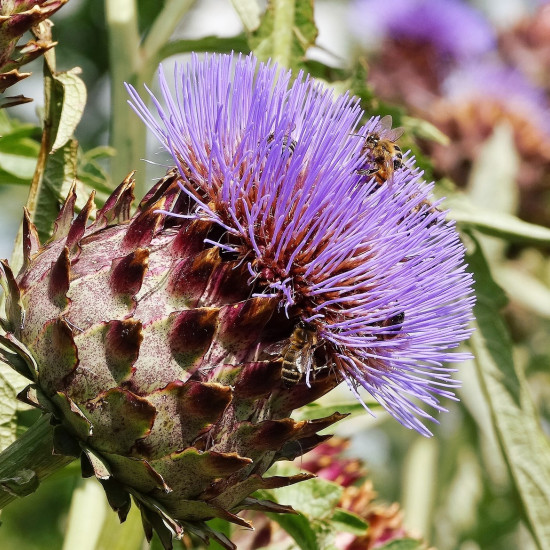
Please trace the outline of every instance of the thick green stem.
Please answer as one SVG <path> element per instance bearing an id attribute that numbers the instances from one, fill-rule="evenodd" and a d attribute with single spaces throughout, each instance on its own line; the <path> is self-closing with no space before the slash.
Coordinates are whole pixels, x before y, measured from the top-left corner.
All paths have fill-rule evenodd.
<path id="1" fill-rule="evenodd" d="M 295 0 L 276 0 L 272 2 L 273 12 L 273 35 L 274 39 L 273 48 L 273 59 L 279 63 L 284 67 L 290 67 L 292 56 L 292 44 L 295 22 Z"/>
<path id="2" fill-rule="evenodd" d="M 122 181 L 129 171 L 137 167 L 139 160 L 145 158 L 146 127 L 127 104 L 128 95 L 123 85 L 125 81 L 140 90 L 143 83 L 149 83 L 158 60 L 158 53 L 168 40 L 182 17 L 190 8 L 196 0 L 169 0 L 155 20 L 141 48 L 138 27 L 138 14 L 136 0 L 105 0 L 106 19 L 109 32 L 109 49 L 111 72 L 111 102 L 112 108 L 110 144 L 116 149 L 117 154 L 111 165 L 112 178 L 115 183 Z M 136 178 L 136 190 L 139 197 L 145 190 L 144 170 Z"/>
<path id="3" fill-rule="evenodd" d="M 53 454 L 53 428 L 49 422 L 49 415 L 44 415 L 11 445 L 0 454 L 0 509 L 19 497 L 23 497 L 35 491 L 41 482 L 55 472 L 73 461 L 74 457 L 63 456 Z"/>
<path id="4" fill-rule="evenodd" d="M 29 191 L 26 207 L 29 212 L 31 220 L 35 220 L 36 213 L 43 182 L 43 176 L 48 158 L 55 135 L 51 136 L 54 128 L 52 100 L 54 96 L 54 84 L 52 76 L 55 71 L 56 66 L 55 49 L 51 49 L 44 54 L 44 125 L 40 149 L 35 170 Z M 10 263 L 12 269 L 16 274 L 23 264 L 23 223 L 21 222 L 15 241 Z M 35 37 L 39 40 L 46 42 L 52 41 L 51 25 L 43 23 L 34 28 Z"/>
<path id="5" fill-rule="evenodd" d="M 141 56 L 142 64 L 140 68 L 140 78 L 142 82 L 149 83 L 158 64 L 162 59 L 159 54 L 169 41 L 169 40 L 177 26 L 191 7 L 195 4 L 196 0 L 168 0 L 165 4 L 162 10 L 155 19 L 151 28 L 143 42 L 141 50 Z"/>
<path id="6" fill-rule="evenodd" d="M 112 112 L 110 144 L 116 149 L 117 153 L 111 164 L 111 173 L 113 180 L 116 184 L 124 179 L 128 172 L 135 168 L 140 159 L 144 157 L 145 147 L 145 127 L 129 106 L 127 102 L 128 96 L 123 84 L 126 82 L 139 87 L 138 74 L 140 64 L 139 53 L 140 39 L 138 29 L 138 17 L 136 0 L 105 0 L 105 8 L 109 38 L 109 52 L 111 72 L 111 108 Z M 143 184 L 145 175 L 141 172 L 138 176 L 138 183 Z"/>

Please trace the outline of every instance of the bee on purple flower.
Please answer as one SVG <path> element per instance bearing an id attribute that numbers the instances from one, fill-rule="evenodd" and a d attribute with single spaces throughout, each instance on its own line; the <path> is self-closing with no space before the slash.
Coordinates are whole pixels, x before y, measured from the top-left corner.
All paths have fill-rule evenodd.
<path id="1" fill-rule="evenodd" d="M 376 117 L 359 129 L 362 112 L 356 99 L 348 95 L 336 96 L 300 72 L 295 79 L 272 64 L 258 64 L 254 57 L 209 55 L 202 60 L 195 56 L 187 68 L 175 65 L 175 95 L 170 90 L 162 69 L 159 73 L 163 103 L 153 96 L 159 122 L 133 89 L 129 88 L 135 110 L 172 154 L 183 178 L 184 190 L 197 205 L 189 217 L 210 219 L 224 229 L 225 238 L 210 244 L 240 255 L 253 275 L 256 295 L 277 298 L 290 316 L 315 328 L 317 342 L 322 342 L 332 365 L 360 399 L 358 389 L 362 387 L 404 425 L 429 435 L 429 431 L 416 417 L 431 418 L 417 403 L 421 401 L 440 411 L 439 397 L 452 398 L 457 383 L 444 363 L 462 361 L 468 354 L 451 351 L 468 338 L 473 300 L 470 275 L 466 271 L 463 259 L 464 250 L 452 223 L 445 220 L 445 212 L 435 211 L 428 221 L 420 206 L 428 199 L 432 186 L 424 182 L 412 159 L 405 160 L 401 169 L 394 173 L 395 184 L 371 194 L 369 185 L 357 185 L 362 164 L 362 143 L 354 135 L 370 135 L 380 126 Z M 282 155 L 292 134 L 292 150 Z"/>
<path id="2" fill-rule="evenodd" d="M 440 398 L 454 399 L 452 369 L 445 365 L 469 356 L 454 349 L 469 336 L 473 302 L 472 281 L 464 263 L 464 249 L 453 226 L 438 209 L 425 214 L 430 189 L 408 155 L 390 183 L 374 190 L 359 172 L 364 162 L 361 139 L 376 131 L 378 117 L 361 126 L 362 112 L 356 98 L 336 95 L 300 72 L 295 78 L 272 64 L 259 64 L 253 56 L 207 55 L 175 70 L 175 94 L 160 71 L 162 102 L 153 97 L 158 120 L 130 86 L 132 105 L 172 155 L 175 165 L 146 195 L 132 215 L 133 176 L 128 176 L 87 223 L 94 206 L 94 194 L 76 217 L 74 185 L 59 213 L 51 239 L 42 245 L 28 215 L 23 223 L 23 268 L 16 276 L 7 262 L 0 262 L 0 281 L 7 297 L 0 338 L 0 358 L 32 381 L 20 397 L 55 416 L 58 450 L 80 457 L 84 476 L 95 474 L 102 482 L 112 507 L 124 521 L 133 500 L 140 509 L 147 538 L 156 530 L 165 549 L 172 549 L 172 536 L 190 532 L 206 543 L 210 537 L 229 550 L 235 545 L 207 523 L 217 517 L 248 528 L 250 524 L 237 514 L 248 509 L 289 513 L 290 507 L 251 497 L 256 490 L 281 487 L 307 479 L 309 475 L 269 476 L 268 470 L 276 461 L 294 459 L 320 444 L 328 436 L 318 433 L 345 416 L 339 413 L 313 420 L 293 420 L 292 411 L 319 398 L 344 380 L 366 407 L 362 388 L 406 426 L 430 435 L 420 419 L 432 418 L 421 404 L 443 411 Z"/>

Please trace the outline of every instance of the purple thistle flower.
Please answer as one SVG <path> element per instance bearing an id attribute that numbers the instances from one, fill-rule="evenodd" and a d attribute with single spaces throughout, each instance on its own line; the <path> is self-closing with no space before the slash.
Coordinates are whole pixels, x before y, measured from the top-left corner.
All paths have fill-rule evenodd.
<path id="1" fill-rule="evenodd" d="M 542 89 L 529 81 L 520 71 L 492 60 L 467 63 L 463 64 L 450 73 L 443 83 L 442 89 L 445 99 L 454 104 L 464 104 L 468 103 L 485 104 L 493 103 L 502 106 L 504 111 L 511 113 L 521 121 L 521 131 L 530 126 L 535 128 L 539 135 L 538 141 L 542 140 L 546 142 L 550 139 L 550 112 L 546 96 Z"/>
<path id="2" fill-rule="evenodd" d="M 445 214 L 427 203 L 432 186 L 423 181 L 411 158 L 379 189 L 356 172 L 364 163 L 361 152 L 365 136 L 375 128 L 378 117 L 360 127 L 362 112 L 356 99 L 346 95 L 338 97 L 300 72 L 296 79 L 273 64 L 258 64 L 253 56 L 206 55 L 203 61 L 195 55 L 187 68 L 175 65 L 176 93 L 172 94 L 161 68 L 159 75 L 163 104 L 151 95 L 161 122 L 157 121 L 133 88 L 128 86 L 133 108 L 172 154 L 184 181 L 184 188 L 195 206 L 179 215 L 216 221 L 220 228 L 220 239 L 210 242 L 227 253 L 235 254 L 249 267 L 251 291 L 261 296 L 277 296 L 288 315 L 314 326 L 328 365 L 336 370 L 360 400 L 359 389 L 364 388 L 402 424 L 430 436 L 430 432 L 417 417 L 434 419 L 418 405 L 421 401 L 440 412 L 439 397 L 454 398 L 453 389 L 457 386 L 444 362 L 462 361 L 468 354 L 451 351 L 470 335 L 468 324 L 472 317 L 472 281 L 463 262 L 464 251 L 452 222 L 445 221 Z M 310 367 L 305 377 L 316 376 Z"/>
<path id="3" fill-rule="evenodd" d="M 390 2 L 382 0 L 357 0 L 352 4 L 350 21 L 351 27 L 358 39 L 369 47 L 375 47 L 386 37 L 396 40 L 403 39 L 415 42 L 432 44 L 443 55 L 459 61 L 484 53 L 493 47 L 495 42 L 494 32 L 489 23 L 480 12 L 467 3 L 457 0 L 394 0 Z"/>

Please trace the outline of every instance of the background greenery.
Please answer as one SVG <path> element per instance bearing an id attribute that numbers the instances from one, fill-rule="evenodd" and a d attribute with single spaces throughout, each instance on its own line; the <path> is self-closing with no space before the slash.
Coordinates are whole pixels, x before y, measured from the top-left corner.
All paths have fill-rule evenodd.
<path id="1" fill-rule="evenodd" d="M 550 447 L 548 441 L 550 402 L 550 262 L 547 255 L 550 245 L 550 224 L 535 225 L 517 217 L 512 198 L 517 191 L 517 170 L 505 161 L 518 153 L 505 131 L 497 128 L 481 146 L 468 188 L 459 190 L 447 177 L 437 181 L 436 194 L 445 196 L 468 248 L 468 261 L 477 281 L 476 331 L 469 345 L 477 359 L 461 366 L 457 376 L 463 380 L 459 403 L 451 403 L 430 441 L 406 429 L 380 411 L 376 420 L 359 413 L 339 425 L 338 434 L 353 438 L 348 454 L 364 459 L 381 500 L 402 502 L 406 525 L 441 550 L 550 549 Z M 58 165 L 49 159 L 39 178 L 37 223 L 43 236 L 48 234 L 58 200 L 67 192 L 67 183 L 76 177 L 82 189 L 98 189 L 99 202 L 131 169 L 137 168 L 142 189 L 163 172 L 165 159 L 152 145 L 147 152 L 145 128 L 126 104 L 123 82 L 154 84 L 154 70 L 161 60 L 168 64 L 191 51 L 253 51 L 262 59 L 273 58 L 287 67 L 307 69 L 340 91 L 350 89 L 362 99 L 367 115 L 392 113 L 395 125 L 406 127 L 405 144 L 416 152 L 419 163 L 429 171 L 432 163 L 418 148 L 422 140 L 446 140 L 431 124 L 410 116 L 402 105 L 388 104 L 373 95 L 364 61 L 348 36 L 345 2 L 324 0 L 316 3 L 306 0 L 272 0 L 267 7 L 253 0 L 158 1 L 72 0 L 54 16 L 55 60 L 49 59 L 49 72 L 66 115 L 52 139 L 59 140 Z M 36 493 L 9 506 L 2 514 L 0 549 L 9 550 L 141 548 L 143 544 L 138 518 L 131 514 L 125 526 L 119 526 L 96 482 L 83 482 L 74 463 L 45 482 Z M 9 256 L 40 149 L 41 121 L 54 102 L 42 99 L 42 60 L 33 63 L 34 76 L 20 86 L 36 102 L 0 112 L 0 208 L 3 256 Z M 13 405 L 13 395 L 21 383 L 13 374 L 0 370 L 0 448 L 4 448 L 35 419 L 35 413 Z M 346 392 L 335 392 L 322 405 L 342 410 L 342 402 L 356 412 Z M 143 158 L 150 158 L 162 166 L 145 165 Z M 77 66 L 83 69 L 78 76 L 70 70 Z M 309 548 L 305 542 L 298 540 L 299 548 Z"/>

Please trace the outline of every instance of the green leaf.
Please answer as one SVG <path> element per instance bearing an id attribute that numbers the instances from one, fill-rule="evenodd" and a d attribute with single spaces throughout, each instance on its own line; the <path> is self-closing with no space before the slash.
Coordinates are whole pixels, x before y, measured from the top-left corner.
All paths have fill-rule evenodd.
<path id="1" fill-rule="evenodd" d="M 318 550 L 328 548 L 324 545 L 320 545 L 317 535 L 310 521 L 301 514 L 297 515 L 283 514 L 272 514 L 268 513 L 267 516 L 273 521 L 279 524 L 294 540 L 302 550 Z"/>
<path id="2" fill-rule="evenodd" d="M 3 136 L 12 132 L 17 125 L 27 125 L 21 123 L 18 119 L 11 117 L 6 110 L 0 110 L 0 136 Z"/>
<path id="3" fill-rule="evenodd" d="M 175 40 L 169 42 L 162 47 L 158 53 L 158 62 L 171 56 L 183 53 L 194 52 L 205 52 L 214 51 L 224 53 L 229 53 L 233 51 L 242 52 L 249 52 L 247 37 L 243 34 L 231 37 L 219 37 L 213 35 L 194 40 L 187 39 Z"/>
<path id="4" fill-rule="evenodd" d="M 60 88 L 62 98 L 61 109 L 58 115 L 59 117 L 55 140 L 51 148 L 51 152 L 55 152 L 66 144 L 72 136 L 76 127 L 80 121 L 86 104 L 87 93 L 84 82 L 77 76 L 80 71 L 79 67 L 69 71 L 55 74 L 53 78 L 56 86 Z"/>
<path id="5" fill-rule="evenodd" d="M 334 512 L 330 522 L 337 531 L 350 533 L 360 537 L 365 535 L 369 526 L 364 519 L 357 515 L 341 508 L 337 508 Z"/>
<path id="6" fill-rule="evenodd" d="M 33 221 L 37 227 L 42 242 L 50 236 L 59 208 L 59 204 L 64 201 L 72 184 L 76 183 L 77 200 L 76 205 L 77 210 L 81 209 L 85 204 L 93 188 L 99 193 L 96 195 L 97 203 L 102 204 L 112 190 L 112 185 L 109 175 L 98 161 L 114 154 L 112 148 L 106 147 L 98 147 L 84 153 L 79 149 L 77 141 L 72 138 L 62 147 L 48 156 L 42 178 L 41 191 L 38 197 L 38 207 Z"/>
<path id="7" fill-rule="evenodd" d="M 419 118 L 407 116 L 402 116 L 400 124 L 404 127 L 407 132 L 409 132 L 416 137 L 445 145 L 449 145 L 450 141 L 449 137 L 431 123 L 425 120 Z"/>
<path id="8" fill-rule="evenodd" d="M 37 158 L 36 156 L 25 155 L 16 153 L 10 153 L 0 150 L 0 167 L 11 176 L 13 177 L 13 182 L 16 183 L 22 180 L 28 183 L 30 183 L 36 166 Z M 0 140 L 0 149 L 4 149 L 3 144 Z"/>
<path id="9" fill-rule="evenodd" d="M 450 217 L 466 229 L 476 229 L 484 234 L 515 242 L 521 242 L 545 245 L 550 244 L 550 229 L 523 221 L 513 215 L 517 205 L 517 189 L 518 159 L 510 129 L 506 126 L 498 126 L 484 145 L 474 167 L 470 181 L 470 197 L 457 193 L 449 197 L 444 206 L 450 208 Z M 495 245 L 487 244 L 493 249 Z"/>
<path id="10" fill-rule="evenodd" d="M 98 539 L 101 533 L 98 528 L 106 518 L 108 512 L 108 508 L 104 492 L 101 486 L 94 477 L 89 479 L 80 480 L 78 485 L 73 494 L 65 531 L 65 536 L 63 550 L 68 550 L 77 548 L 80 550 L 95 550 Z"/>
<path id="11" fill-rule="evenodd" d="M 5 117 L 0 122 L 0 182 L 14 184 L 29 184 L 32 178 L 35 169 L 40 146 L 39 141 L 40 135 L 35 126 L 27 124 L 21 124 L 15 120 L 10 120 Z"/>
<path id="12" fill-rule="evenodd" d="M 108 509 L 102 525 L 94 550 L 141 550 L 145 539 L 141 521 L 141 515 L 137 506 L 132 506 L 125 522 L 121 524 L 116 513 Z M 104 494 L 100 494 L 105 508 L 106 506 L 106 498 Z M 79 546 L 71 546 L 65 545 L 69 548 L 82 548 Z M 90 480 L 97 484 L 96 480 Z M 97 532 L 97 524 L 95 526 Z"/>
<path id="13" fill-rule="evenodd" d="M 0 486 L 2 490 L 18 497 L 25 497 L 37 490 L 39 484 L 39 480 L 35 471 L 31 469 L 20 469 L 14 476 L 0 479 Z"/>
<path id="14" fill-rule="evenodd" d="M 550 229 L 545 227 L 526 222 L 510 214 L 494 211 L 479 207 L 471 203 L 465 195 L 457 194 L 448 198 L 443 206 L 450 209 L 449 217 L 457 221 L 459 225 L 466 229 L 476 229 L 485 234 L 495 236 L 513 242 L 522 242 L 543 245 L 550 245 Z"/>
<path id="15" fill-rule="evenodd" d="M 499 266 L 498 270 L 495 274 L 499 283 L 511 295 L 513 294 L 514 300 L 530 311 L 543 318 L 550 319 L 550 287 L 531 275 L 523 269 L 506 264 Z"/>
<path id="16" fill-rule="evenodd" d="M 89 162 L 97 160 L 112 158 L 116 156 L 116 150 L 109 146 L 97 146 L 87 151 L 82 153 L 82 161 Z"/>
<path id="17" fill-rule="evenodd" d="M 6 364 L 0 361 L 0 451 L 8 447 L 16 439 L 17 433 L 17 412 L 26 408 L 26 406 L 18 402 L 16 398 L 17 394 L 21 391 L 28 385 L 28 381 Z"/>
<path id="18" fill-rule="evenodd" d="M 381 104 L 375 96 L 368 83 L 368 68 L 366 62 L 361 60 L 353 66 L 351 71 L 332 67 L 314 60 L 306 60 L 303 65 L 308 72 L 317 78 L 326 82 L 339 94 L 344 94 L 348 92 L 360 99 L 361 105 L 365 112 L 364 118 L 367 119 L 372 115 L 381 114 L 380 110 Z"/>
<path id="19" fill-rule="evenodd" d="M 13 370 L 3 363 L 0 363 L 0 451 L 6 448 L 16 439 L 16 431 L 17 427 L 16 420 L 17 405 L 16 398 L 17 393 L 9 379 Z"/>
<path id="20" fill-rule="evenodd" d="M 76 140 L 70 140 L 63 146 L 48 156 L 42 178 L 41 189 L 38 198 L 36 211 L 33 221 L 37 228 L 41 242 L 47 239 L 50 235 L 59 210 L 58 205 L 68 192 L 77 175 L 77 165 L 78 145 Z"/>
<path id="21" fill-rule="evenodd" d="M 279 488 L 275 491 L 260 491 L 259 493 L 268 493 L 266 499 L 290 505 L 296 510 L 311 519 L 325 519 L 330 517 L 337 506 L 342 495 L 343 489 L 340 485 L 320 478 L 313 478 L 290 486 Z M 276 475 L 283 475 L 288 476 L 296 474 L 300 471 L 292 465 L 282 464 L 277 464 L 275 469 Z"/>
<path id="22" fill-rule="evenodd" d="M 260 8 L 257 0 L 231 0 L 232 3 L 241 20 L 246 31 L 250 33 L 256 30 L 260 24 Z"/>
<path id="23" fill-rule="evenodd" d="M 227 538 L 231 538 L 231 524 L 227 521 L 219 518 L 215 518 L 207 522 L 209 528 L 215 531 L 221 533 L 227 537 Z M 222 546 L 216 541 L 211 539 L 208 545 L 208 550 L 223 550 Z"/>
<path id="24" fill-rule="evenodd" d="M 161 542 L 156 532 L 153 533 L 153 537 L 151 540 L 149 544 L 149 550 L 165 550 L 164 546 Z"/>
<path id="25" fill-rule="evenodd" d="M 26 155 L 32 155 L 37 156 L 39 150 L 41 133 L 40 128 L 30 124 L 21 124 L 16 121 L 10 121 L 10 127 L 3 130 L 1 133 L 0 147 L 15 152 L 19 152 Z"/>
<path id="26" fill-rule="evenodd" d="M 100 193 L 109 194 L 112 192 L 113 186 L 110 175 L 100 161 L 116 156 L 116 152 L 110 147 L 97 147 L 85 152 L 79 150 L 78 167 L 78 179 L 88 188 L 81 194 L 77 188 L 78 195 L 88 196 L 93 188 Z"/>
<path id="27" fill-rule="evenodd" d="M 513 131 L 509 124 L 505 123 L 497 125 L 492 134 L 483 144 L 477 154 L 476 160 L 473 165 L 468 184 L 470 200 L 475 204 L 492 211 L 496 211 L 513 215 L 517 208 L 518 199 L 517 178 L 519 170 L 519 157 L 515 145 Z"/>
<path id="28" fill-rule="evenodd" d="M 500 123 L 494 129 L 489 138 L 485 140 L 477 153 L 470 175 L 468 183 L 468 195 L 473 204 L 483 208 L 494 214 L 514 215 L 517 211 L 519 194 L 517 180 L 519 169 L 519 157 L 515 145 L 513 131 L 508 123 Z M 499 260 L 505 253 L 506 243 L 499 239 L 480 237 L 485 254 L 489 260 Z"/>
<path id="29" fill-rule="evenodd" d="M 24 179 L 5 171 L 0 168 L 0 185 L 29 185 L 30 181 L 29 179 Z"/>
<path id="30" fill-rule="evenodd" d="M 391 541 L 378 549 L 380 550 L 422 550 L 426 547 L 421 541 L 413 539 L 405 538 L 407 539 L 400 539 Z"/>
<path id="31" fill-rule="evenodd" d="M 351 82 L 353 77 L 347 69 L 343 69 L 339 67 L 334 67 L 325 63 L 315 60 L 307 59 L 301 65 L 306 69 L 308 74 L 318 79 L 326 82 L 340 93 L 344 93 L 352 90 Z"/>
<path id="32" fill-rule="evenodd" d="M 499 311 L 506 301 L 503 292 L 493 280 L 489 268 L 478 243 L 474 239 L 475 249 L 468 252 L 468 261 L 476 282 L 477 302 L 474 312 L 477 320 L 477 329 L 472 336 L 471 343 L 480 380 L 491 414 L 492 422 L 515 485 L 523 503 L 527 523 L 539 548 L 543 549 L 550 548 L 550 444 L 543 431 L 523 374 L 514 365 L 511 339 Z"/>
<path id="33" fill-rule="evenodd" d="M 249 43 L 251 48 L 260 60 L 265 61 L 270 58 L 285 67 L 294 69 L 298 68 L 305 57 L 306 53 L 310 46 L 314 45 L 318 32 L 314 21 L 312 0 L 269 0 L 266 11 L 257 30 L 251 35 Z"/>
<path id="34" fill-rule="evenodd" d="M 341 514 L 336 510 L 344 489 L 340 485 L 320 478 L 315 478 L 293 485 L 270 491 L 257 491 L 258 498 L 270 500 L 292 506 L 300 514 L 296 515 L 286 514 L 267 514 L 271 519 L 279 524 L 288 534 L 292 536 L 302 550 L 335 550 L 334 541 L 335 536 L 345 523 L 346 529 L 359 529 L 359 523 L 356 518 L 348 517 L 346 511 Z M 292 475 L 300 471 L 290 464 L 278 464 L 269 471 L 276 475 Z"/>

